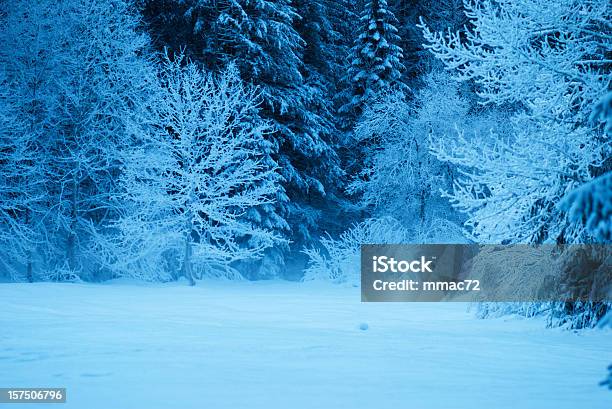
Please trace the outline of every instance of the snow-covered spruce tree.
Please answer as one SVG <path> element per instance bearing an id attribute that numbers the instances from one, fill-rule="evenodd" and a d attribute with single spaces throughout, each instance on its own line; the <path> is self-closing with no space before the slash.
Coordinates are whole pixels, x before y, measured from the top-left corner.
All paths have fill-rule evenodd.
<path id="1" fill-rule="evenodd" d="M 333 147 L 334 129 L 321 98 L 326 92 L 317 81 L 311 81 L 304 65 L 304 42 L 295 28 L 301 18 L 289 0 L 222 0 L 213 2 L 196 0 L 161 2 L 157 0 L 145 1 L 144 12 L 160 48 L 169 43 L 175 49 L 185 45 L 185 54 L 211 71 L 219 72 L 229 63 L 235 63 L 244 81 L 258 86 L 262 100 L 261 116 L 271 121 L 275 130 L 266 136 L 275 151 L 274 158 L 278 164 L 283 178 L 282 188 L 277 191 L 274 205 L 267 205 L 252 209 L 252 221 L 263 227 L 272 228 L 288 237 L 299 249 L 302 242 L 310 240 L 313 233 L 317 232 L 323 219 L 321 209 L 328 205 L 334 186 L 339 185 L 340 169 Z M 252 277 L 266 277 L 283 274 L 283 260 L 287 254 L 287 248 L 277 247 L 269 250 L 263 266 L 259 266 Z M 181 33 L 178 40 L 175 33 Z M 177 42 L 183 39 L 186 43 Z"/>
<path id="2" fill-rule="evenodd" d="M 161 76 L 161 87 L 155 102 L 156 110 L 153 132 L 141 134 L 124 154 L 120 183 L 123 193 L 124 213 L 115 225 L 119 233 L 109 251 L 111 266 L 119 275 L 135 275 L 141 278 L 163 280 L 184 276 L 193 284 L 195 278 L 215 272 L 232 273 L 230 264 L 235 261 L 260 256 L 277 238 L 270 230 L 255 226 L 242 216 L 255 207 L 272 203 L 277 190 L 279 177 L 266 154 L 264 135 L 272 129 L 264 120 L 254 121 L 259 98 L 253 89 L 242 85 L 236 68 L 232 66 L 217 77 L 205 73 L 193 63 L 184 64 L 183 57 L 177 56 L 172 61 L 167 58 Z"/>
<path id="3" fill-rule="evenodd" d="M 365 106 L 375 100 L 379 94 L 384 94 L 393 88 L 402 93 L 407 91 L 407 87 L 402 83 L 401 78 L 404 67 L 401 62 L 403 56 L 401 48 L 397 44 L 399 39 L 395 25 L 397 21 L 387 4 L 386 0 L 372 0 L 365 3 L 361 12 L 355 39 L 347 60 L 347 75 L 345 81 L 349 86 L 342 93 L 341 98 L 345 103 L 338 109 L 342 119 L 342 128 L 350 132 L 363 112 Z M 378 135 L 372 134 L 370 138 L 362 139 L 348 137 L 342 152 L 343 166 L 347 173 L 351 175 L 360 174 L 372 150 L 377 148 Z"/>
<path id="4" fill-rule="evenodd" d="M 564 198 L 560 204 L 561 209 L 567 211 L 569 219 L 577 223 L 584 225 L 589 234 L 598 241 L 603 242 L 612 242 L 612 171 L 595 179 L 571 192 Z"/>
<path id="5" fill-rule="evenodd" d="M 468 1 L 463 4 L 471 25 L 467 32 L 443 34 L 430 31 L 427 26 L 422 25 L 428 48 L 463 80 L 474 81 L 482 103 L 511 106 L 515 113 L 511 119 L 513 135 L 500 135 L 491 142 L 475 144 L 463 138 L 453 143 L 438 144 L 435 148 L 437 157 L 461 167 L 463 176 L 457 180 L 451 199 L 456 207 L 468 215 L 467 225 L 476 239 L 485 242 L 538 242 L 554 239 L 570 242 L 579 239 L 575 226 L 567 223 L 565 218 L 555 205 L 565 193 L 592 178 L 594 169 L 602 166 L 604 159 L 610 155 L 608 136 L 588 122 L 591 108 L 609 88 L 609 61 L 605 54 L 610 51 L 611 38 L 606 28 L 610 26 L 610 11 L 607 4 L 596 1 L 576 2 L 572 0 Z"/>
<path id="6" fill-rule="evenodd" d="M 301 17 L 295 23 L 295 28 L 305 43 L 302 55 L 304 85 L 311 96 L 307 108 L 317 116 L 319 124 L 315 132 L 333 149 L 317 160 L 328 162 L 327 166 L 322 163 L 318 165 L 327 169 L 320 177 L 324 190 L 324 195 L 309 195 L 306 199 L 306 208 L 309 214 L 307 221 L 310 227 L 304 230 L 302 237 L 307 238 L 313 234 L 317 235 L 324 231 L 329 232 L 343 231 L 351 214 L 347 210 L 347 200 L 344 188 L 346 184 L 346 176 L 339 168 L 340 159 L 337 154 L 345 142 L 345 134 L 340 131 L 341 118 L 337 113 L 338 93 L 343 89 L 344 69 L 349 48 L 352 43 L 352 29 L 350 25 L 355 19 L 352 9 L 355 7 L 347 0 L 301 0 L 293 2 Z"/>
<path id="7" fill-rule="evenodd" d="M 300 14 L 300 18 L 295 23 L 295 28 L 305 43 L 302 58 L 305 83 L 315 88 L 320 93 L 316 96 L 317 108 L 321 116 L 332 122 L 338 121 L 333 104 L 335 97 L 341 89 L 341 83 L 345 76 L 344 69 L 349 50 L 353 42 L 352 33 L 353 29 L 351 25 L 356 17 L 353 12 L 354 5 L 347 0 L 317 0 L 313 1 L 297 0 L 295 5 Z"/>
<path id="8" fill-rule="evenodd" d="M 584 226 L 590 236 L 601 242 L 612 242 L 612 172 L 609 172 L 585 184 L 566 195 L 560 203 L 559 208 L 567 213 L 570 220 Z M 595 106 L 591 115 L 591 121 L 595 123 L 603 123 L 604 133 L 609 136 L 612 134 L 612 91 L 609 91 Z"/>
<path id="9" fill-rule="evenodd" d="M 401 75 L 404 68 L 401 62 L 403 55 L 402 49 L 397 45 L 399 40 L 398 31 L 396 27 L 397 20 L 388 5 L 386 0 L 372 0 L 365 3 L 359 19 L 359 25 L 356 31 L 356 38 L 348 56 L 347 81 L 349 87 L 345 92 L 345 104 L 340 108 L 340 112 L 347 116 L 350 123 L 361 114 L 364 104 L 375 97 L 377 93 L 394 86 L 404 90 L 405 86 L 401 81 Z"/>

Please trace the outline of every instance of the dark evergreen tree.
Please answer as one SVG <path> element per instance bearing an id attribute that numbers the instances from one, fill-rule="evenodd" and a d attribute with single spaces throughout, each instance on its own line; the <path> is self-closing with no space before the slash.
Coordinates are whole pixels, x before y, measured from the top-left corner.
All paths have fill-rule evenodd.
<path id="1" fill-rule="evenodd" d="M 348 61 L 348 79 L 349 87 L 346 91 L 345 104 L 340 108 L 340 112 L 346 115 L 349 120 L 353 120 L 361 114 L 364 104 L 373 99 L 377 93 L 388 89 L 393 86 L 405 88 L 401 80 L 402 73 L 405 68 L 402 63 L 403 52 L 398 43 L 400 39 L 398 35 L 397 21 L 386 0 L 369 0 L 362 9 L 357 36 L 351 49 Z"/>
<path id="2" fill-rule="evenodd" d="M 404 57 L 402 61 L 406 69 L 403 73 L 403 81 L 414 89 L 423 85 L 421 79 L 431 71 L 436 62 L 432 55 L 423 47 L 424 39 L 421 31 L 417 26 L 421 16 L 437 30 L 443 30 L 450 28 L 452 32 L 461 29 L 463 25 L 467 23 L 466 17 L 463 11 L 463 0 L 391 0 L 390 5 L 399 22 L 397 26 L 400 39 L 398 45 L 402 48 Z"/>
<path id="3" fill-rule="evenodd" d="M 313 201 L 309 203 L 315 217 L 311 220 L 319 225 L 319 230 L 335 234 L 344 230 L 352 215 L 347 211 L 349 207 L 344 190 L 346 183 L 346 174 L 335 167 L 339 162 L 338 153 L 344 142 L 338 115 L 337 96 L 341 89 L 344 76 L 346 60 L 352 40 L 352 32 L 351 25 L 355 18 L 353 2 L 345 0 L 299 0 L 294 2 L 302 17 L 296 23 L 296 29 L 305 42 L 303 57 L 303 73 L 305 84 L 313 98 L 309 102 L 309 110 L 321 118 L 319 132 L 322 139 L 328 142 L 334 149 L 333 157 L 321 157 L 321 160 L 331 160 L 334 165 L 326 168 L 331 172 L 323 176 L 325 183 L 325 196 L 312 196 Z"/>
<path id="4" fill-rule="evenodd" d="M 398 44 L 399 40 L 398 31 L 396 27 L 397 21 L 386 0 L 370 0 L 362 4 L 358 27 L 354 35 L 355 39 L 346 62 L 345 88 L 340 97 L 342 101 L 339 111 L 342 120 L 341 127 L 348 135 L 345 143 L 341 150 L 342 163 L 349 179 L 353 179 L 363 171 L 368 157 L 372 157 L 372 151 L 377 145 L 377 135 L 371 135 L 367 140 L 356 138 L 353 130 L 367 105 L 373 103 L 380 94 L 393 90 L 404 94 L 408 89 L 401 79 L 404 68 L 402 63 L 403 55 L 402 49 Z"/>
<path id="5" fill-rule="evenodd" d="M 588 233 L 598 242 L 612 242 L 612 172 L 609 172 L 583 185 L 577 189 L 569 193 L 560 203 L 560 208 L 568 213 L 568 217 L 573 221 L 583 225 Z"/>

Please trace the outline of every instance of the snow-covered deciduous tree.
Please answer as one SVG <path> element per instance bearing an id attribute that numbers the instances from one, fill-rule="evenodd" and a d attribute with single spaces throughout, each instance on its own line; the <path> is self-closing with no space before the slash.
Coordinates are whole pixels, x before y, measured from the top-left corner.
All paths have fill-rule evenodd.
<path id="1" fill-rule="evenodd" d="M 44 202 L 47 183 L 47 176 L 43 165 L 46 157 L 45 132 L 54 125 L 50 112 L 54 102 L 54 73 L 53 56 L 57 49 L 57 43 L 54 39 L 51 17 L 45 13 L 48 2 L 42 1 L 38 3 L 16 1 L 7 4 L 0 16 L 0 40 L 4 45 L 0 51 L 0 272 L 16 280 L 26 279 L 32 282 L 35 278 L 36 250 L 43 239 L 41 219 L 45 213 Z"/>
<path id="2" fill-rule="evenodd" d="M 370 0 L 365 3 L 360 16 L 358 29 L 356 31 L 357 35 L 348 59 L 347 82 L 350 88 L 346 90 L 345 104 L 340 108 L 340 112 L 353 119 L 359 116 L 365 103 L 374 98 L 378 92 L 383 91 L 392 86 L 398 87 L 403 91 L 406 87 L 401 81 L 401 77 L 404 67 L 401 62 L 403 57 L 402 50 L 398 44 L 399 40 L 398 31 L 396 27 L 397 21 L 386 0 Z"/>
<path id="3" fill-rule="evenodd" d="M 15 188 L 18 184 L 21 194 L 36 199 L 35 206 L 22 207 L 14 217 L 20 218 L 36 238 L 22 242 L 28 245 L 28 260 L 25 264 L 27 277 L 33 278 L 33 265 L 39 264 L 38 278 L 46 278 L 51 270 L 59 273 L 53 278 L 61 278 L 66 275 L 83 277 L 95 274 L 96 255 L 91 253 L 90 240 L 92 230 L 97 230 L 113 217 L 112 201 L 118 172 L 117 149 L 128 141 L 127 123 L 140 115 L 147 102 L 150 86 L 155 78 L 153 66 L 149 60 L 148 37 L 138 29 L 139 19 L 126 0 L 106 0 L 102 1 L 72 0 L 29 2 L 17 0 L 8 5 L 2 32 L 4 46 L 0 53 L 4 66 L 6 101 L 12 124 L 5 132 L 10 132 L 9 140 L 19 148 L 9 155 L 7 168 L 18 177 L 4 179 Z"/>
<path id="4" fill-rule="evenodd" d="M 470 22 L 467 31 L 447 34 L 433 32 L 423 24 L 427 47 L 463 80 L 472 81 L 483 103 L 510 107 L 513 111 L 511 132 L 494 132 L 490 142 L 477 144 L 460 137 L 457 141 L 434 147 L 437 157 L 461 167 L 462 176 L 456 182 L 454 191 L 450 196 L 456 207 L 469 215 L 467 225 L 478 240 L 489 242 L 541 242 L 551 238 L 570 242 L 580 239 L 575 225 L 568 225 L 565 218 L 555 205 L 566 193 L 592 178 L 594 169 L 601 168 L 610 153 L 610 140 L 600 127 L 589 122 L 591 108 L 607 91 L 610 85 L 609 54 L 612 41 L 609 31 L 611 21 L 609 5 L 604 2 L 563 0 L 479 1 L 465 0 L 464 7 Z"/>
<path id="5" fill-rule="evenodd" d="M 349 186 L 349 192 L 359 194 L 364 206 L 373 208 L 375 212 L 394 216 L 402 220 L 411 220 L 417 223 L 424 221 L 426 203 L 430 201 L 435 186 L 443 187 L 441 164 L 428 151 L 428 134 L 426 129 L 415 124 L 414 106 L 408 102 L 402 92 L 393 92 L 381 94 L 379 98 L 366 106 L 363 114 L 355 128 L 355 138 L 360 141 L 369 141 L 369 145 L 374 146 L 367 154 L 362 172 Z"/>
<path id="6" fill-rule="evenodd" d="M 60 31 L 63 46 L 53 62 L 61 68 L 57 79 L 59 104 L 55 107 L 55 116 L 58 120 L 49 143 L 48 171 L 54 182 L 49 192 L 49 222 L 56 238 L 53 258 L 65 261 L 65 268 L 80 273 L 93 273 L 90 263 L 98 257 L 91 252 L 89 236 L 92 229 L 98 229 L 115 216 L 112 206 L 112 199 L 117 193 L 116 181 L 118 174 L 118 150 L 129 142 L 130 132 L 126 124 L 139 122 L 148 103 L 150 90 L 155 82 L 155 71 L 146 56 L 149 50 L 149 38 L 138 29 L 139 19 L 126 0 L 106 0 L 99 2 L 84 0 L 64 0 L 58 4 Z"/>
<path id="7" fill-rule="evenodd" d="M 270 142 L 282 176 L 282 188 L 276 191 L 275 205 L 251 209 L 252 222 L 267 228 L 271 227 L 301 247 L 301 242 L 310 241 L 323 222 L 322 209 L 333 208 L 335 186 L 339 186 L 342 173 L 334 146 L 336 137 L 335 126 L 330 108 L 330 86 L 320 74 L 327 68 L 315 66 L 305 58 L 322 58 L 314 55 L 318 49 L 306 50 L 307 45 L 297 30 L 307 24 L 298 13 L 297 2 L 285 0 L 219 0 L 214 2 L 199 0 L 146 0 L 144 12 L 160 48 L 168 45 L 175 51 L 184 45 L 186 55 L 210 71 L 221 72 L 229 62 L 236 65 L 244 82 L 257 85 L 262 101 L 260 114 L 264 118 L 270 120 L 275 129 L 266 136 Z M 265 278 L 284 274 L 283 264 L 289 249 L 284 245 L 267 251 L 266 266 L 254 266 L 252 276 Z M 325 15 L 316 15 L 319 22 L 308 27 L 311 35 L 333 36 L 332 27 L 325 27 L 328 8 L 321 3 L 309 2 L 304 11 L 310 13 L 320 9 Z"/>
<path id="8" fill-rule="evenodd" d="M 37 140 L 40 135 L 35 118 L 31 116 L 29 124 L 19 121 L 28 114 L 27 108 L 20 112 L 12 93 L 16 90 L 6 79 L 0 77 L 0 275 L 4 274 L 16 281 L 25 278 L 29 281 L 34 281 L 34 267 L 36 246 L 41 239 L 39 222 L 42 208 L 44 177 L 39 179 L 42 172 L 39 165 L 40 145 Z"/>
<path id="9" fill-rule="evenodd" d="M 592 166 L 602 165 L 603 156 L 601 146 L 594 141 L 591 134 L 585 129 L 572 130 L 565 125 L 543 127 L 539 122 L 520 121 L 514 117 L 512 121 L 514 133 L 502 134 L 495 132 L 483 143 L 476 145 L 461 132 L 458 139 L 453 141 L 440 141 L 432 148 L 438 158 L 461 168 L 460 176 L 455 180 L 454 190 L 449 196 L 454 206 L 469 216 L 466 225 L 475 239 L 484 242 L 538 242 L 561 235 L 565 223 L 555 206 L 565 192 L 577 186 L 579 182 L 590 179 Z M 569 238 L 576 233 L 569 230 L 565 231 Z"/>
<path id="10" fill-rule="evenodd" d="M 463 80 L 473 80 L 478 86 L 477 93 L 486 103 L 520 103 L 532 116 L 547 120 L 565 120 L 575 123 L 586 120 L 593 106 L 607 91 L 609 78 L 606 74 L 610 63 L 606 57 L 612 40 L 608 31 L 611 19 L 609 5 L 598 1 L 583 1 L 563 0 L 479 1 L 465 0 L 464 5 L 471 29 L 464 32 L 443 34 L 430 31 L 426 25 L 422 24 L 428 48 Z"/>
<path id="11" fill-rule="evenodd" d="M 120 182 L 123 193 L 124 213 L 115 226 L 120 234 L 112 239 L 111 265 L 120 274 L 145 274 L 147 279 L 168 279 L 182 274 L 194 285 L 194 278 L 208 270 L 231 270 L 230 263 L 258 256 L 278 238 L 271 231 L 254 225 L 243 216 L 252 208 L 272 203 L 279 187 L 276 169 L 265 154 L 267 142 L 264 137 L 271 129 L 268 122 L 256 118 L 259 97 L 254 90 L 241 83 L 236 67 L 231 67 L 219 76 L 204 73 L 193 63 L 186 63 L 180 55 L 171 60 L 167 57 L 161 76 L 161 86 L 155 102 L 156 108 L 151 132 L 138 135 L 124 154 Z"/>
<path id="12" fill-rule="evenodd" d="M 424 223 L 426 218 L 444 218 L 457 221 L 457 215 L 442 196 L 442 190 L 451 188 L 456 174 L 455 166 L 439 160 L 430 152 L 429 145 L 455 139 L 457 130 L 467 128 L 473 133 L 491 126 L 500 119 L 499 115 L 470 112 L 471 103 L 461 92 L 460 85 L 446 73 L 434 72 L 425 78 L 425 86 L 417 92 L 414 100 L 408 101 L 403 93 L 397 91 L 383 94 L 374 102 L 367 105 L 355 129 L 356 140 L 374 141 L 370 144 L 375 147 L 367 154 L 364 171 L 349 186 L 350 192 L 359 195 L 364 206 L 371 208 L 375 215 L 391 215 L 410 226 Z"/>

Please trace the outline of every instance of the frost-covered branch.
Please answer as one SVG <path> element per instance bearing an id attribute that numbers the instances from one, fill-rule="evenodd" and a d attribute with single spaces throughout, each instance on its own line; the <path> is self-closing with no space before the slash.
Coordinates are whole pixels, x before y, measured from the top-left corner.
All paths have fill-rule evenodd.
<path id="1" fill-rule="evenodd" d="M 475 1 L 466 0 L 464 4 L 470 24 L 459 32 L 435 33 L 421 20 L 427 48 L 456 74 L 458 80 L 473 82 L 483 103 L 500 107 L 508 111 L 507 126 L 486 135 L 464 136 L 473 133 L 465 128 L 455 141 L 434 142 L 432 149 L 437 157 L 458 167 L 461 175 L 455 182 L 453 192 L 446 193 L 456 207 L 468 215 L 467 225 L 478 240 L 488 241 L 538 242 L 563 236 L 566 241 L 578 240 L 580 232 L 576 225 L 569 226 L 556 205 L 565 194 L 592 178 L 594 169 L 604 166 L 612 151 L 608 133 L 603 131 L 606 117 L 591 115 L 593 106 L 605 95 L 610 85 L 608 55 L 612 42 L 606 36 L 592 34 L 610 22 L 609 4 L 594 1 L 578 2 L 567 0 Z"/>

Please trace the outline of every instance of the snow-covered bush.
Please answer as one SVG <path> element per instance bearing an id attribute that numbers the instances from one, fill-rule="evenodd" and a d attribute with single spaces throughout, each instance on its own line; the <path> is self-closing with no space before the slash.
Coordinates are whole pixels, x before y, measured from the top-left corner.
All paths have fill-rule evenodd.
<path id="1" fill-rule="evenodd" d="M 601 328 L 612 328 L 612 308 L 599 322 L 598 325 Z M 608 367 L 608 374 L 607 378 L 602 381 L 599 385 L 606 387 L 612 391 L 612 363 Z"/>
<path id="2" fill-rule="evenodd" d="M 477 305 L 478 315 L 482 317 L 510 314 L 516 314 L 529 317 L 542 313 L 546 313 L 549 326 L 572 328 L 590 328 L 595 326 L 609 310 L 609 304 L 603 301 L 612 287 L 612 254 L 606 245 L 588 245 L 556 246 L 552 245 L 532 246 L 520 245 L 483 248 L 472 260 L 471 276 L 489 284 L 491 288 L 487 293 L 487 297 L 502 299 L 511 295 L 514 299 L 535 300 L 549 300 L 551 295 L 563 301 L 515 302 L 485 303 Z"/>
<path id="3" fill-rule="evenodd" d="M 306 281 L 313 280 L 329 280 L 333 282 L 356 284 L 360 282 L 360 263 L 361 245 L 368 244 L 397 244 L 422 243 L 433 244 L 456 243 L 467 243 L 460 226 L 443 219 L 432 219 L 426 224 L 421 224 L 415 229 L 409 229 L 392 217 L 369 218 L 344 232 L 336 239 L 329 236 L 320 238 L 321 247 L 305 249 L 304 253 L 309 257 L 309 263 L 302 278 Z"/>
<path id="4" fill-rule="evenodd" d="M 473 276 L 483 282 L 496 284 L 489 294 L 493 297 L 502 297 L 507 294 L 513 294 L 518 298 L 527 299 L 536 299 L 538 293 L 546 283 L 546 277 L 550 274 L 554 274 L 554 268 L 553 264 L 554 256 L 552 246 L 539 247 L 519 246 L 508 247 L 486 247 L 474 258 L 471 271 Z M 532 317 L 540 314 L 550 309 L 550 303 L 546 302 L 481 302 L 476 304 L 476 313 L 478 317 L 483 318 L 495 317 L 514 314 L 526 317 Z M 535 270 L 537 274 L 533 274 Z"/>
<path id="5" fill-rule="evenodd" d="M 427 217 L 424 222 L 418 224 L 411 229 L 413 232 L 413 239 L 410 243 L 421 244 L 468 244 L 472 242 L 466 237 L 465 232 L 461 225 L 447 219 L 439 217 Z"/>
<path id="6" fill-rule="evenodd" d="M 601 319 L 612 309 L 612 305 L 609 301 L 609 296 L 612 292 L 612 250 L 609 245 L 601 244 L 594 244 L 583 246 L 577 245 L 566 248 L 559 256 L 557 262 L 558 274 L 560 278 L 558 291 L 567 302 L 557 302 L 552 304 L 549 322 L 551 326 L 563 326 L 573 328 L 588 328 L 596 326 Z"/>
<path id="7" fill-rule="evenodd" d="M 527 302 L 480 302 L 475 304 L 475 315 L 479 318 L 496 318 L 509 315 L 515 315 L 528 318 L 535 317 L 545 313 L 550 309 L 549 303 Z"/>
<path id="8" fill-rule="evenodd" d="M 320 250 L 316 248 L 304 249 L 305 254 L 309 257 L 309 264 L 305 271 L 303 279 L 306 281 L 322 279 L 340 283 L 347 282 L 356 285 L 360 280 L 360 250 L 362 244 L 384 244 L 407 243 L 412 239 L 410 232 L 396 220 L 390 217 L 368 219 L 355 225 L 341 234 L 336 240 L 329 236 L 320 238 L 321 246 Z"/>
<path id="9" fill-rule="evenodd" d="M 67 262 L 62 265 L 58 265 L 51 269 L 46 269 L 40 272 L 37 278 L 43 281 L 64 282 L 81 282 L 81 272 L 70 269 Z"/>
<path id="10" fill-rule="evenodd" d="M 597 326 L 600 321 L 606 314 L 610 310 L 609 303 L 602 302 L 582 301 L 573 301 L 569 302 L 551 302 L 547 311 L 547 325 L 550 327 L 561 327 L 569 329 L 574 329 L 593 328 Z"/>
<path id="11" fill-rule="evenodd" d="M 243 85 L 235 68 L 231 66 L 219 76 L 205 73 L 194 64 L 185 62 L 180 55 L 172 59 L 166 58 L 160 80 L 161 85 L 155 101 L 154 117 L 149 132 L 136 135 L 132 145 L 122 153 L 122 173 L 120 178 L 122 215 L 114 225 L 119 234 L 111 238 L 109 266 L 119 274 L 162 280 L 184 275 L 193 285 L 194 279 L 206 274 L 237 275 L 230 265 L 237 260 L 259 257 L 277 238 L 268 230 L 253 225 L 244 216 L 249 209 L 272 202 L 278 187 L 278 175 L 263 152 L 264 136 L 270 129 L 268 122 L 252 120 L 257 111 L 258 98 L 255 89 Z"/>
<path id="12" fill-rule="evenodd" d="M 495 283 L 495 287 L 490 294 L 494 297 L 498 297 L 504 294 L 514 294 L 517 298 L 530 299 L 537 298 L 538 293 L 546 284 L 546 277 L 555 273 L 554 256 L 554 246 L 530 246 L 516 245 L 518 246 L 487 247 L 482 249 L 473 261 L 471 270 L 474 277 L 479 278 L 481 282 Z"/>

